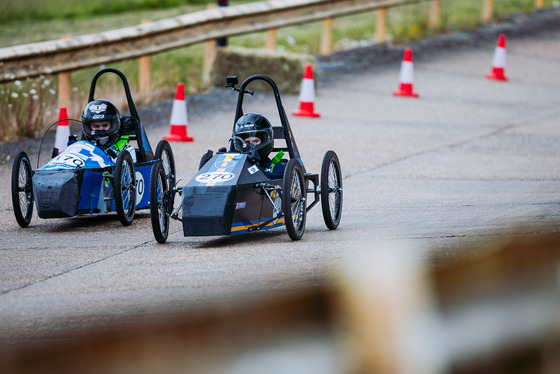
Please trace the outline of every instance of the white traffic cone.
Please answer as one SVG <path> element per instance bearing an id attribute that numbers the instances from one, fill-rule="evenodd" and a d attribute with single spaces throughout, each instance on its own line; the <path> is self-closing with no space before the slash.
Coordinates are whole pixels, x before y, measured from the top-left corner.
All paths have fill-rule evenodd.
<path id="1" fill-rule="evenodd" d="M 304 77 L 301 83 L 300 96 L 299 94 L 300 105 L 299 110 L 292 113 L 295 116 L 301 116 L 319 118 L 320 114 L 315 112 L 314 108 L 315 94 L 314 82 L 313 77 L 312 66 L 308 64 L 305 69 Z"/>
<path id="2" fill-rule="evenodd" d="M 58 153 L 62 152 L 67 146 L 70 134 L 67 112 L 67 108 L 62 106 L 59 110 L 59 117 L 56 130 L 55 146 L 58 150 Z"/>
<path id="3" fill-rule="evenodd" d="M 393 96 L 409 97 L 413 97 L 415 98 L 419 97 L 419 93 L 414 92 L 413 87 L 414 76 L 412 55 L 412 51 L 410 48 L 406 48 L 404 52 L 403 60 L 402 60 L 399 77 L 400 86 L 398 91 L 394 91 Z"/>
<path id="4" fill-rule="evenodd" d="M 170 141 L 190 142 L 194 141 L 194 138 L 187 135 L 187 127 L 188 123 L 187 114 L 187 109 L 184 90 L 184 83 L 178 83 L 177 86 L 175 99 L 173 103 L 170 121 L 170 134 L 164 137 L 165 140 Z"/>
<path id="5" fill-rule="evenodd" d="M 508 79 L 505 75 L 506 57 L 506 39 L 504 34 L 500 34 L 497 44 L 495 48 L 492 60 L 492 68 L 491 72 L 486 75 L 487 79 L 504 81 L 508 81 Z"/>

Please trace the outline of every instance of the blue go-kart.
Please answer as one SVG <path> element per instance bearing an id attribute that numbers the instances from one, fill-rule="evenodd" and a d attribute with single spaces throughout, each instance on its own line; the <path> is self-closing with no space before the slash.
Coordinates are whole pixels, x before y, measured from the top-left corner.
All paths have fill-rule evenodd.
<path id="1" fill-rule="evenodd" d="M 159 142 L 154 153 L 150 145 L 132 98 L 127 80 L 123 73 L 114 68 L 105 68 L 96 73 L 92 81 L 89 94 L 89 102 L 93 102 L 97 79 L 105 73 L 113 73 L 121 78 L 129 108 L 130 116 L 121 117 L 120 135 L 129 137 L 129 145 L 133 146 L 137 162 L 133 162 L 131 152 L 124 150 L 119 152 L 116 161 L 94 144 L 84 139 L 78 140 L 76 136 L 71 136 L 75 141 L 59 153 L 57 149 L 53 150 L 52 159 L 39 168 L 40 150 L 37 161 L 37 169 L 33 171 L 28 155 L 22 150 L 13 161 L 11 186 L 13 208 L 16 220 L 21 227 L 26 227 L 31 223 L 34 202 L 40 218 L 57 218 L 109 213 L 115 211 L 121 223 L 126 226 L 131 224 L 137 210 L 150 208 L 150 179 L 154 166 L 158 165 L 163 173 L 163 182 L 170 186 L 175 185 L 175 166 L 173 154 L 169 143 L 164 140 Z M 69 118 L 68 121 L 81 122 Z"/>

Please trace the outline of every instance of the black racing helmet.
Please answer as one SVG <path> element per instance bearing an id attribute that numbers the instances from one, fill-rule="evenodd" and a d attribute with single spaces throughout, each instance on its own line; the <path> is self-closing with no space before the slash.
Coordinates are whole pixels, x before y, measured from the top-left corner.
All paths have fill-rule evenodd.
<path id="1" fill-rule="evenodd" d="M 273 148 L 274 142 L 273 131 L 271 123 L 262 115 L 255 113 L 247 113 L 238 119 L 234 127 L 234 136 L 238 137 L 244 140 L 249 150 L 256 150 L 263 161 L 269 155 Z"/>
<path id="2" fill-rule="evenodd" d="M 110 102 L 106 100 L 94 100 L 87 104 L 82 113 L 83 134 L 86 139 L 100 145 L 108 145 L 112 144 L 118 139 L 121 122 L 121 118 L 118 109 Z M 96 129 L 97 125 L 104 122 L 108 122 L 109 126 L 105 126 L 107 129 Z"/>

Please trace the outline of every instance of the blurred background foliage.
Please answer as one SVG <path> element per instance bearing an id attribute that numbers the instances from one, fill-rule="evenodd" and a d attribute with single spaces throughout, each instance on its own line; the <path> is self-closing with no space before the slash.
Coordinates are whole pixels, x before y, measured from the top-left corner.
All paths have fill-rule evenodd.
<path id="1" fill-rule="evenodd" d="M 217 0 L 99 0 L 95 1 L 77 0 L 0 0 L 0 48 L 60 38 L 64 36 L 75 36 L 137 25 L 144 20 L 155 21 L 205 9 L 210 5 L 217 5 Z M 58 79 L 53 76 L 0 85 L 0 141 L 8 141 L 22 137 L 35 137 L 57 118 L 56 96 Z M 400 44 L 422 39 L 434 34 L 476 28 L 483 24 L 481 17 L 484 0 L 441 0 L 441 23 L 438 29 L 431 28 L 428 23 L 430 1 L 424 1 L 414 4 L 389 8 L 387 22 L 387 39 L 389 43 Z M 199 44 L 152 56 L 151 70 L 151 94 L 143 97 L 137 94 L 138 61 L 134 60 L 115 63 L 110 66 L 122 70 L 129 79 L 138 106 L 173 97 L 176 83 L 184 82 L 188 95 L 206 90 L 201 78 L 205 45 Z M 338 50 L 375 43 L 376 12 L 366 12 L 359 14 L 336 18 L 333 27 L 333 49 Z M 322 22 L 314 22 L 277 30 L 277 49 L 296 53 L 319 54 Z M 102 66 L 72 72 L 72 107 L 68 108 L 69 116 L 77 118 L 86 102 L 91 78 Z M 535 10 L 535 0 L 503 0 L 494 2 L 494 22 L 499 21 L 505 14 L 515 12 L 529 12 Z M 249 48 L 265 48 L 265 31 L 253 34 L 231 37 L 228 41 L 228 45 Z M 100 92 L 110 98 L 121 93 L 119 81 L 104 86 Z M 254 1 L 246 0 L 229 0 L 229 7 Z M 557 0 L 545 0 L 545 7 L 558 6 Z"/>

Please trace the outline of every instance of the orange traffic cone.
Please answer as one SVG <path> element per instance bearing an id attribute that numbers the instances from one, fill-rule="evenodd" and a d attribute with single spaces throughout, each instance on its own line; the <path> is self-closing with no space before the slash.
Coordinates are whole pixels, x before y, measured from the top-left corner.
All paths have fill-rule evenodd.
<path id="1" fill-rule="evenodd" d="M 413 87 L 414 74 L 413 69 L 412 51 L 410 48 L 406 48 L 404 52 L 403 60 L 402 60 L 399 77 L 400 86 L 398 91 L 394 91 L 393 96 L 412 97 L 416 98 L 420 96 L 418 93 L 414 92 Z"/>
<path id="2" fill-rule="evenodd" d="M 164 137 L 165 140 L 170 141 L 192 142 L 195 138 L 187 136 L 187 126 L 188 122 L 187 115 L 187 109 L 184 91 L 184 83 L 178 83 L 177 86 L 175 99 L 172 107 L 172 111 L 170 121 L 170 134 Z"/>
<path id="3" fill-rule="evenodd" d="M 506 38 L 504 34 L 500 34 L 497 44 L 495 48 L 492 60 L 492 71 L 486 75 L 487 79 L 504 81 L 508 81 L 508 78 L 504 75 L 506 63 Z"/>
<path id="4" fill-rule="evenodd" d="M 299 94 L 300 105 L 299 110 L 292 113 L 295 116 L 315 117 L 314 118 L 320 117 L 320 114 L 314 111 L 315 92 L 313 76 L 312 67 L 309 63 L 305 69 L 305 73 L 303 79 L 301 83 L 300 96 Z"/>
<path id="5" fill-rule="evenodd" d="M 61 121 L 57 123 L 55 143 L 55 148 L 57 148 L 59 153 L 63 151 L 67 147 L 68 141 L 70 135 L 68 119 L 67 112 L 67 107 L 60 107 L 59 112 L 59 116 L 58 120 Z"/>

